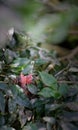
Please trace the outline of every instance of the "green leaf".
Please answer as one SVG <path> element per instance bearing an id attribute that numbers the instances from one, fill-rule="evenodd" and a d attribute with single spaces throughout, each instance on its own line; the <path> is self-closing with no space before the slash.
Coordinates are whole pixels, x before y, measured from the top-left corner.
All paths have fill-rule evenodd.
<path id="1" fill-rule="evenodd" d="M 11 64 L 12 71 L 17 73 L 20 72 L 30 64 L 30 60 L 26 58 L 17 58 L 16 61 L 15 59 L 13 64 Z"/>
<path id="2" fill-rule="evenodd" d="M 42 71 L 44 72 L 39 72 L 42 82 L 47 86 L 53 86 L 57 81 L 51 74 L 47 74 L 49 73 Z"/>
<path id="3" fill-rule="evenodd" d="M 32 123 L 28 125 L 23 128 L 23 130 L 38 130 L 37 126 L 35 125 L 37 124 Z"/>
<path id="4" fill-rule="evenodd" d="M 47 61 L 40 58 L 39 58 L 35 60 L 35 64 L 39 66 L 42 65 L 47 64 L 45 63 L 49 63 Z"/>
<path id="5" fill-rule="evenodd" d="M 4 96 L 2 92 L 0 92 L 0 111 L 4 113 L 5 109 L 5 100 Z"/>
<path id="6" fill-rule="evenodd" d="M 27 119 L 26 113 L 25 115 L 24 111 L 24 108 L 21 108 L 19 111 L 19 120 L 22 128 L 26 123 Z"/>
<path id="7" fill-rule="evenodd" d="M 17 57 L 15 52 L 12 51 L 8 49 L 6 49 L 4 54 L 6 63 L 10 64 L 8 63 L 10 63 Z"/>
<path id="8" fill-rule="evenodd" d="M 53 103 L 55 104 L 46 104 L 45 107 L 46 111 L 54 111 L 62 107 L 62 105 L 61 104 L 57 104 Z"/>
<path id="9" fill-rule="evenodd" d="M 10 86 L 10 88 L 14 97 L 15 97 L 19 94 L 21 93 L 22 94 L 23 93 L 23 89 L 22 89 L 17 85 L 14 85 Z"/>
<path id="10" fill-rule="evenodd" d="M 30 60 L 26 58 L 17 58 L 16 61 L 15 59 L 13 64 L 11 64 L 11 67 L 15 67 L 15 68 L 20 66 L 27 65 L 28 64 Z"/>
<path id="11" fill-rule="evenodd" d="M 54 97 L 55 94 L 54 93 L 52 89 L 47 87 L 46 87 L 42 89 L 38 94 L 46 98 L 53 97 Z"/>
<path id="12" fill-rule="evenodd" d="M 8 103 L 9 113 L 11 113 L 11 114 L 15 112 L 17 108 L 17 107 L 16 103 L 14 99 L 9 98 Z"/>
<path id="13" fill-rule="evenodd" d="M 17 96 L 15 100 L 15 102 L 19 105 L 27 108 L 31 108 L 31 105 L 29 99 L 25 96 L 27 95 L 22 94 L 24 95 Z"/>
<path id="14" fill-rule="evenodd" d="M 70 87 L 66 84 L 60 84 L 59 89 L 59 93 L 63 96 L 65 96 L 68 92 L 68 87 Z"/>
<path id="15" fill-rule="evenodd" d="M 54 90 L 51 88 L 46 87 L 42 89 L 38 94 L 46 98 L 53 97 L 56 99 L 59 99 L 61 97 L 60 93 L 56 90 Z"/>
<path id="16" fill-rule="evenodd" d="M 61 94 L 57 91 L 55 91 L 54 96 L 55 99 L 57 99 L 61 98 Z"/>
<path id="17" fill-rule="evenodd" d="M 24 74 L 28 74 L 32 73 L 33 69 L 33 65 L 29 63 L 23 70 L 22 73 Z"/>
<path id="18" fill-rule="evenodd" d="M 45 102 L 39 99 L 35 99 L 37 100 L 32 104 L 33 110 L 35 110 L 37 117 L 41 117 L 43 114 L 45 110 L 44 106 Z"/>
<path id="19" fill-rule="evenodd" d="M 15 100 L 11 100 L 10 103 L 14 102 L 14 107 L 15 105 L 15 103 L 21 106 L 29 108 L 31 105 L 29 100 L 26 96 L 23 91 L 23 89 L 16 85 L 12 85 L 14 86 L 11 86 L 11 90 L 13 95 L 13 99 Z M 12 104 L 10 104 L 11 106 L 12 108 Z M 11 110 L 11 109 L 10 108 L 10 110 Z"/>
<path id="20" fill-rule="evenodd" d="M 37 94 L 38 89 L 37 88 L 35 85 L 31 84 L 26 86 L 28 87 L 28 90 L 29 92 L 33 94 Z"/>

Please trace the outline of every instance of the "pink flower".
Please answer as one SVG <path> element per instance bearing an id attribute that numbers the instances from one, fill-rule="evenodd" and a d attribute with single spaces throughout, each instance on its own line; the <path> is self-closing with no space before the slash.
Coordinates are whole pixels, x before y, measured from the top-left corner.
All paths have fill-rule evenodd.
<path id="1" fill-rule="evenodd" d="M 25 86 L 26 85 L 32 83 L 32 78 L 33 80 L 32 74 L 28 74 L 30 75 L 25 76 L 21 73 L 18 79 L 18 83 L 24 90 Z"/>
<path id="2" fill-rule="evenodd" d="M 20 85 L 21 87 L 25 87 L 26 83 L 26 76 L 24 76 L 21 72 L 19 79 Z"/>
<path id="3" fill-rule="evenodd" d="M 32 83 L 32 78 L 33 80 L 32 74 L 28 74 L 30 75 L 26 76 L 26 84 L 28 84 Z"/>

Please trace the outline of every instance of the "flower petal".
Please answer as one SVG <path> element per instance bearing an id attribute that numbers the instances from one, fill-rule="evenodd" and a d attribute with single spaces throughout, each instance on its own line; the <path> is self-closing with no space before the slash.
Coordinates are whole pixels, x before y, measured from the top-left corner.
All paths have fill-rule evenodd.
<path id="1" fill-rule="evenodd" d="M 32 75 L 33 74 L 28 74 L 30 75 L 26 76 L 26 84 L 30 84 L 31 83 L 33 78 Z"/>

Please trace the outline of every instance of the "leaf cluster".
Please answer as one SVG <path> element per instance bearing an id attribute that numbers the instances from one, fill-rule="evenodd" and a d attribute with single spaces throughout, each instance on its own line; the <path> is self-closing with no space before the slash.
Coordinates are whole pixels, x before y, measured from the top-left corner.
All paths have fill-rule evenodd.
<path id="1" fill-rule="evenodd" d="M 1 54 L 0 52 L 2 58 L 0 62 L 0 129 L 3 130 L 34 130 L 40 130 L 38 129 L 49 130 L 67 130 L 65 129 L 71 130 L 78 129 L 78 88 L 76 84 L 78 78 L 77 77 L 78 75 L 76 69 L 77 71 L 77 67 L 73 64 L 63 63 L 59 62 L 59 61 L 57 57 L 54 53 L 47 50 L 41 48 L 37 45 L 34 45 L 32 41 L 30 43 L 30 40 L 26 42 L 26 40 L 21 42 L 22 46 L 20 46 L 20 42 L 21 41 L 17 40 L 19 35 L 24 38 L 20 33 L 17 35 L 12 35 L 12 40 L 11 38 L 10 44 L 14 42 L 14 40 L 16 44 L 12 44 L 16 47 L 11 48 L 9 45 L 4 49 L 0 50 Z M 17 84 L 16 79 L 20 74 L 21 72 L 25 75 L 32 74 L 33 78 L 33 79 L 32 83 L 26 86 L 26 90 L 23 90 L 20 85 Z M 17 34 L 17 31 L 13 33 Z M 61 82 L 61 81 L 65 81 L 66 82 Z M 75 80 L 75 83 L 71 83 L 74 82 Z M 70 75 L 70 80 L 69 78 Z"/>

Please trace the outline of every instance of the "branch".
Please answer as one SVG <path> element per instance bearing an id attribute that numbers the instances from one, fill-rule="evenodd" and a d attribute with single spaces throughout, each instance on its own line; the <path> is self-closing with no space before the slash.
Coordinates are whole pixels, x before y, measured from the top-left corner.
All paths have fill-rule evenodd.
<path id="1" fill-rule="evenodd" d="M 72 59 L 76 54 L 77 56 L 78 50 L 78 45 L 76 48 L 71 51 L 71 53 L 65 56 L 59 58 L 59 61 L 65 60 L 69 60 Z"/>

